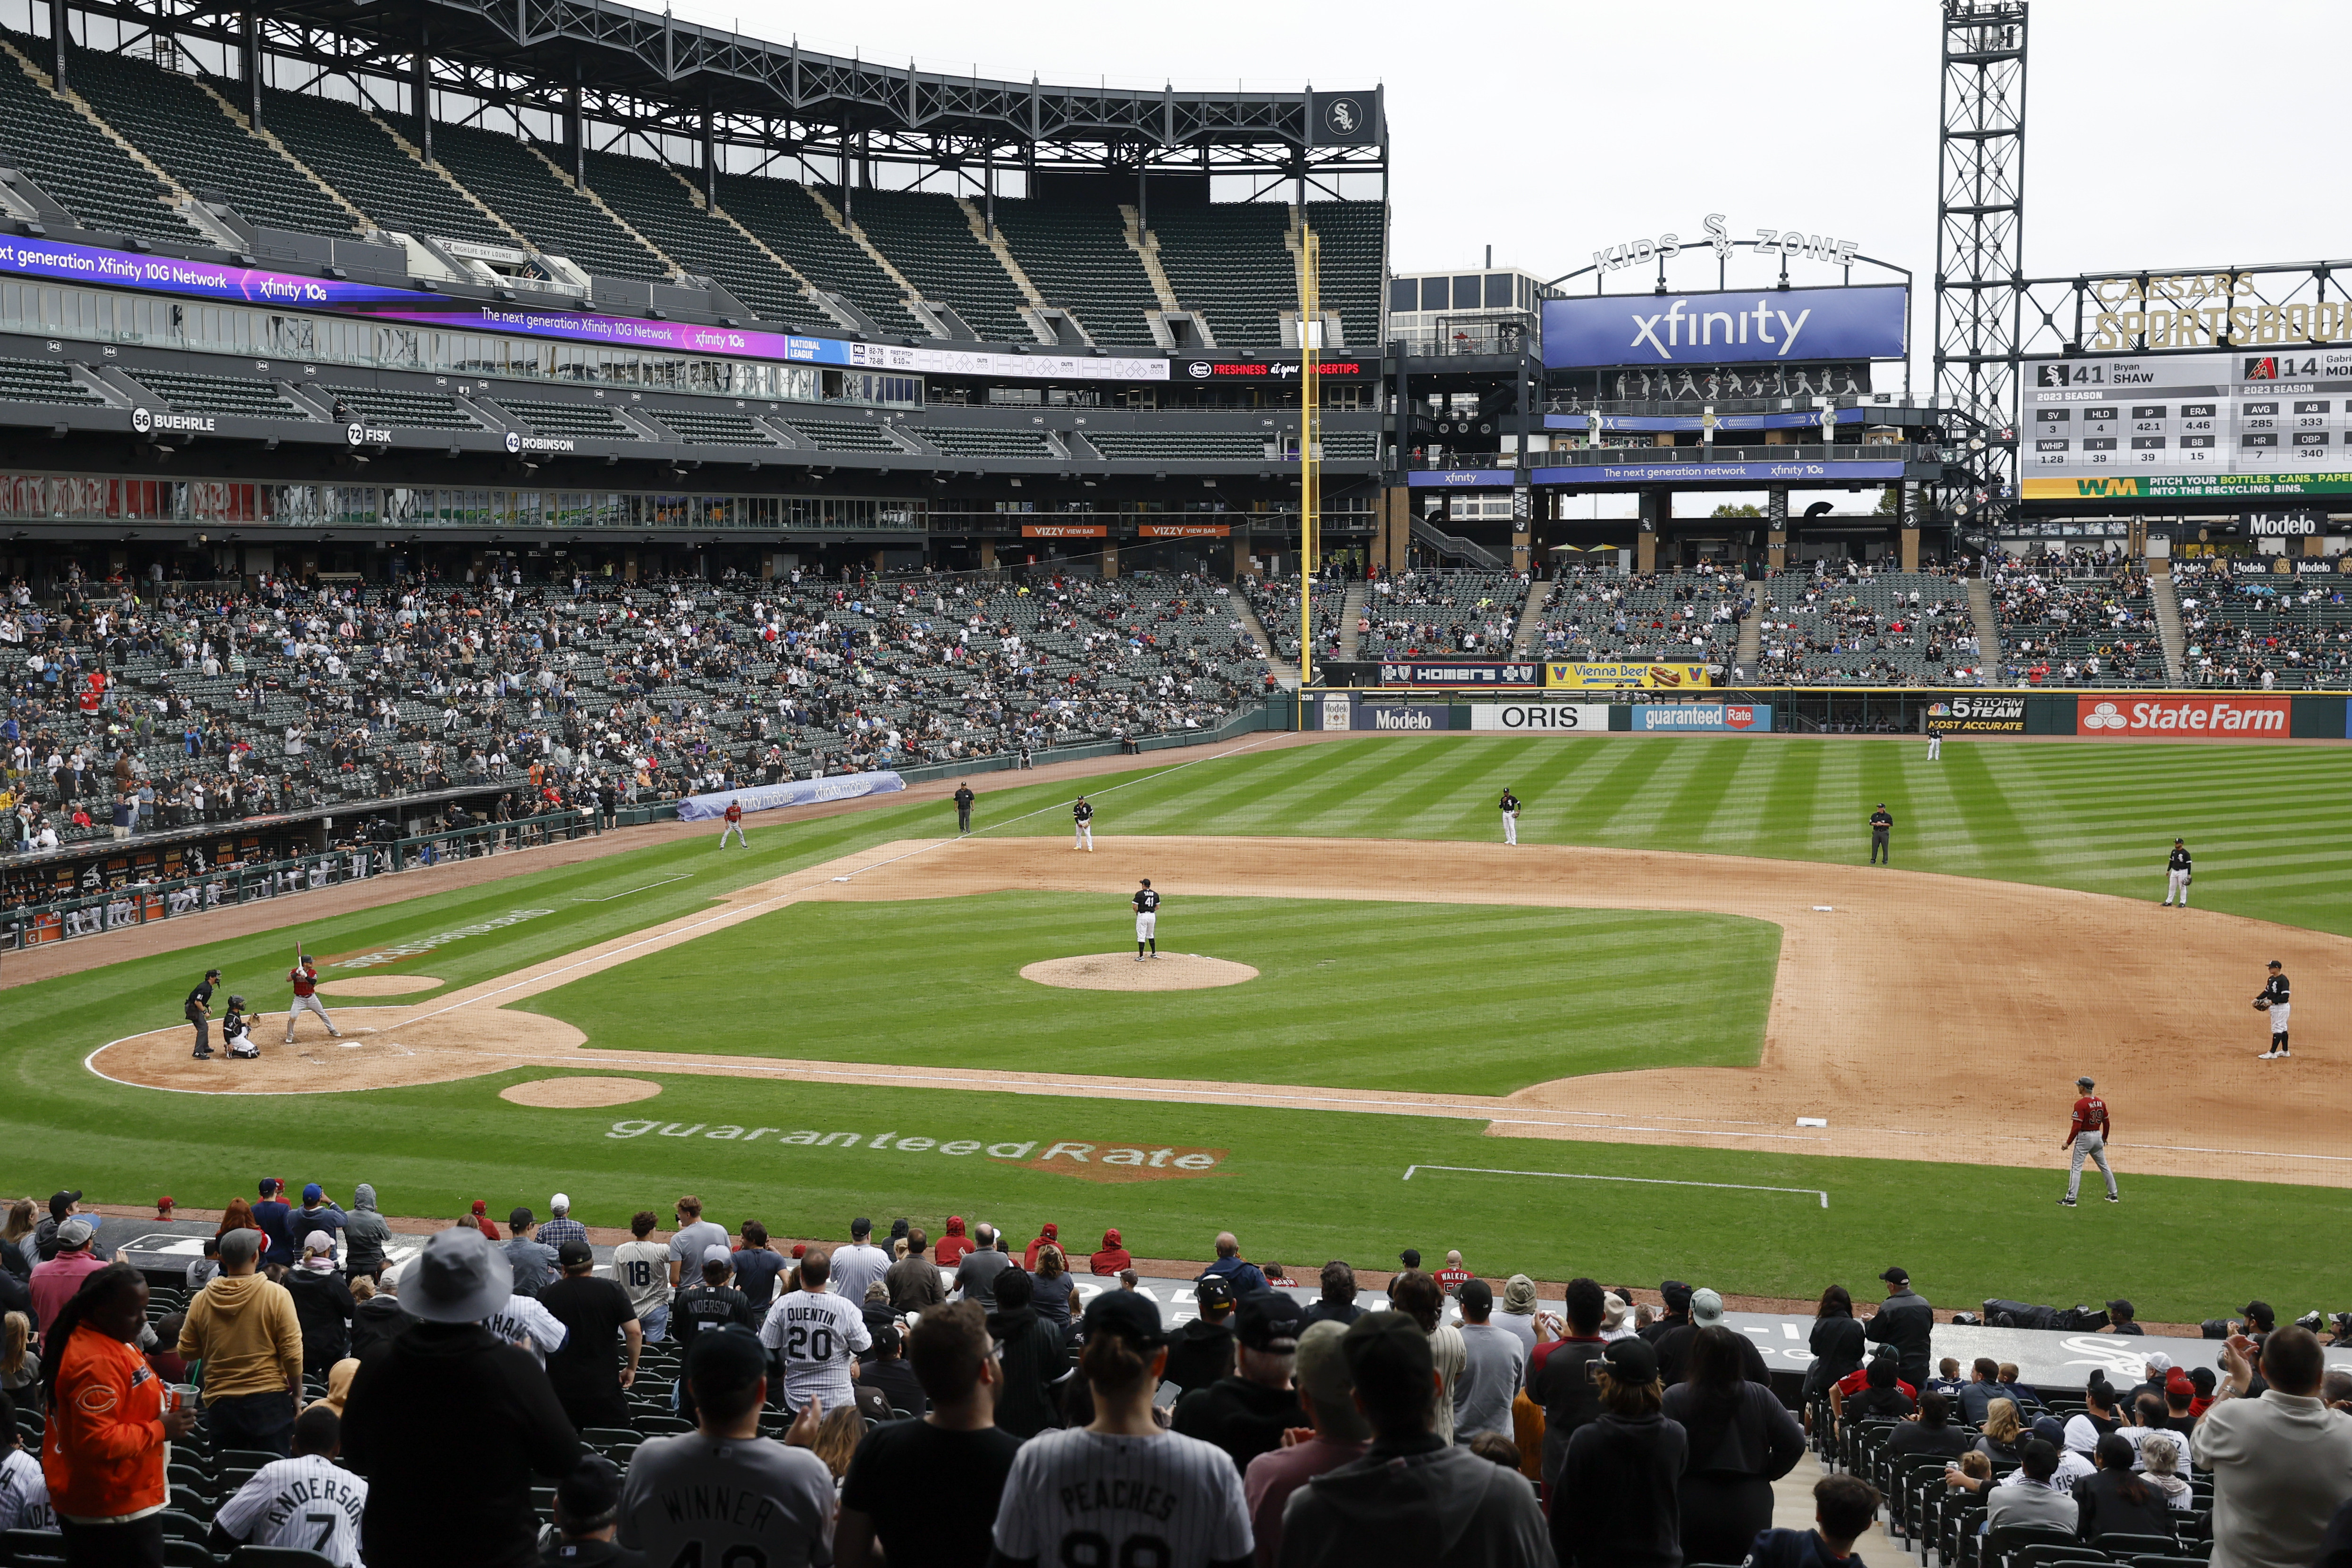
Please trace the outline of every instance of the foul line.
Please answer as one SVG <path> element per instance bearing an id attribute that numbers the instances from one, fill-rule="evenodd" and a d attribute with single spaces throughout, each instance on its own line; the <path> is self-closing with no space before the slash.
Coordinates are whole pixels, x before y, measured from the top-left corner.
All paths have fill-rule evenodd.
<path id="1" fill-rule="evenodd" d="M 614 894 L 593 898 L 576 897 L 572 902 L 606 902 L 613 901 L 678 881 L 690 879 L 695 873 L 688 873 L 668 877 Z"/>
<path id="2" fill-rule="evenodd" d="M 1575 1179 L 1653 1185 L 1669 1185 L 1731 1190 L 1748 1190 L 1816 1196 L 1822 1209 L 1829 1207 L 1829 1195 L 1823 1190 L 1653 1178 L 1643 1178 L 1575 1173 L 1533 1172 L 1429 1165 L 1408 1166 L 1402 1179 L 1410 1181 L 1416 1171 L 1439 1171 L 1565 1179 Z"/>

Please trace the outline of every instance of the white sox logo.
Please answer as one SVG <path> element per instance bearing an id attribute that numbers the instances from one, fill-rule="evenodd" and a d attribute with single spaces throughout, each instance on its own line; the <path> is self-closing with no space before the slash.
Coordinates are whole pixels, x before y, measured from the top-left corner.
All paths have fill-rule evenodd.
<path id="1" fill-rule="evenodd" d="M 1327 122 L 1333 131 L 1341 134 L 1351 135 L 1358 131 L 1362 123 L 1360 109 L 1352 99 L 1342 98 L 1332 101 L 1326 109 Z"/>
<path id="2" fill-rule="evenodd" d="M 2128 722 L 2113 702 L 2103 702 L 2097 704 L 2092 712 L 2083 717 L 2082 722 L 2086 728 L 2098 729 L 2105 728 L 2121 729 L 2127 727 Z"/>

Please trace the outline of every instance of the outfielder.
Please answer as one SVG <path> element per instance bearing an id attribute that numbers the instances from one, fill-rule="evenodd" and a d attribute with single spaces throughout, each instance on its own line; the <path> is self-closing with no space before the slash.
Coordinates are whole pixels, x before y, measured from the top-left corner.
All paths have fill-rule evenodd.
<path id="1" fill-rule="evenodd" d="M 1934 762 L 1939 760 L 1942 735 L 1940 729 L 1931 725 L 1927 729 L 1927 760 Z"/>
<path id="2" fill-rule="evenodd" d="M 730 833 L 733 834 L 739 847 L 749 848 L 742 825 L 743 812 L 739 800 L 731 799 L 724 813 L 725 823 L 719 848 L 723 851 Z"/>
<path id="3" fill-rule="evenodd" d="M 2084 1158 L 2092 1159 L 2107 1184 L 2106 1200 L 2111 1203 L 2120 1202 L 2116 1180 L 2105 1151 L 2105 1141 L 2110 1130 L 2109 1114 L 2103 1100 L 2092 1092 L 2095 1085 L 2090 1077 L 2080 1077 L 2076 1084 L 2081 1092 L 2074 1106 L 2072 1123 L 2066 1143 L 2072 1149 L 2068 1186 L 2060 1206 L 2075 1207 Z"/>
<path id="4" fill-rule="evenodd" d="M 332 1038 L 341 1038 L 341 1033 L 316 994 L 317 974 L 315 960 L 307 955 L 299 956 L 297 967 L 289 972 L 289 978 L 293 989 L 293 997 L 287 1014 L 285 1044 L 294 1044 L 296 1019 L 305 1011 L 316 1012 Z"/>
<path id="5" fill-rule="evenodd" d="M 2179 907 L 2184 910 L 2188 907 L 2189 891 L 2192 878 L 2192 858 L 2182 839 L 2177 838 L 2168 859 L 2167 890 L 2163 903 L 2166 906 L 2173 905 L 2177 896 Z"/>
<path id="6" fill-rule="evenodd" d="M 2290 1056 L 2289 1043 L 2290 985 L 2279 961 L 2273 960 L 2268 964 L 2268 977 L 2263 990 L 2252 1002 L 2255 1009 L 2268 1014 L 2271 1031 L 2271 1051 L 2260 1055 L 2259 1060 L 2284 1059 Z"/>
<path id="7" fill-rule="evenodd" d="M 1521 803 L 1513 792 L 1507 787 L 1498 802 L 1504 835 L 1504 841 L 1507 845 L 1517 846 L 1517 821 Z"/>
<path id="8" fill-rule="evenodd" d="M 1093 847 L 1091 827 L 1095 808 L 1083 797 L 1079 797 L 1073 806 L 1074 833 L 1074 850 L 1084 850 L 1090 852 Z"/>
<path id="9" fill-rule="evenodd" d="M 1145 947 L 1149 945 L 1150 956 L 1156 957 L 1156 912 L 1160 902 L 1160 895 L 1153 890 L 1149 878 L 1141 880 L 1140 886 L 1132 900 L 1136 914 L 1137 962 L 1146 961 Z"/>

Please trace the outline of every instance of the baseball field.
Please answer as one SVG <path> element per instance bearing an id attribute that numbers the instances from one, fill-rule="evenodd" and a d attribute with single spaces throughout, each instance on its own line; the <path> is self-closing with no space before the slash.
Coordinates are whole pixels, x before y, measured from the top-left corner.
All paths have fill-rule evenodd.
<path id="1" fill-rule="evenodd" d="M 1900 1262 L 1940 1306 L 1997 1295 L 2067 1303 L 2127 1294 L 2147 1319 L 2196 1321 L 2259 1294 L 2292 1311 L 2346 1305 L 2352 1270 L 2308 1240 L 2341 1211 L 2352 1155 L 2340 1124 L 2352 1054 L 2332 993 L 2352 951 L 2352 796 L 2339 747 L 1950 741 L 1934 764 L 1918 740 L 1458 736 L 1257 739 L 1076 780 L 988 775 L 969 840 L 936 792 L 807 820 L 754 816 L 750 851 L 716 851 L 716 828 L 670 828 L 567 865 L 518 854 L 470 886 L 436 871 L 278 904 L 269 931 L 199 916 L 10 959 L 0 1018 L 0 1188 L 215 1207 L 263 1176 L 376 1186 L 386 1212 L 427 1217 L 572 1194 L 576 1216 L 603 1226 L 692 1190 L 725 1222 L 757 1217 L 780 1235 L 835 1235 L 852 1215 L 988 1218 L 1024 1237 L 1047 1219 L 1081 1242 L 1114 1224 L 1139 1257 L 1200 1258 L 1218 1228 L 1295 1269 L 1457 1247 L 1480 1272 L 1701 1281 L 1737 1294 L 1805 1297 Z M 2060 1208 L 2066 1112 L 2082 1072 L 2111 1103 L 2125 1202 Z M 265 1010 L 260 1062 L 190 1061 L 180 998 L 207 966 Z M 342 1041 L 305 1018 L 296 1047 L 279 1045 L 295 943 L 318 956 Z M 2268 1026 L 2247 1005 L 2275 956 L 2295 981 L 2294 1058 L 2258 1062 Z M 1160 964 L 1133 965 L 1131 893 L 1147 875 L 1161 892 Z M 2198 857 L 2191 912 L 2157 908 L 2175 835 Z M 1895 819 L 1894 870 L 1867 867 L 1867 814 L 1883 800 Z M 1097 807 L 1095 852 L 1070 848 L 1069 802 L 1081 787 Z M 1113 955 L 1074 988 L 1023 976 L 1086 955 Z M 1494 801 L 1507 785 L 1526 802 L 1517 849 L 1501 846 Z"/>

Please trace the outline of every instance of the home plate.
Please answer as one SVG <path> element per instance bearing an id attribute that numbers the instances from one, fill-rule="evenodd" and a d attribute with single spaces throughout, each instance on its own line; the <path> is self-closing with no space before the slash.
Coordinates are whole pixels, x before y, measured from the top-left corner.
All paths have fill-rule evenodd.
<path id="1" fill-rule="evenodd" d="M 341 1042 L 341 1049 L 360 1049 L 364 1042 L 357 1040 L 347 1040 Z"/>

